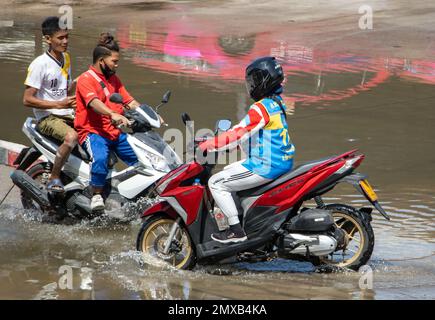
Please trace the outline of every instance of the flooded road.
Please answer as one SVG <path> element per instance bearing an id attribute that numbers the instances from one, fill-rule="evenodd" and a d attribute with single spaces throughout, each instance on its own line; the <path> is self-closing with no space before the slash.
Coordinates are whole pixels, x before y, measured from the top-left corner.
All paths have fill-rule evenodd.
<path id="1" fill-rule="evenodd" d="M 374 213 L 375 250 L 369 264 L 373 271 L 373 290 L 360 290 L 360 274 L 354 272 L 318 273 L 312 264 L 281 260 L 252 264 L 198 267 L 193 271 L 173 270 L 134 251 L 140 221 L 124 224 L 105 219 L 70 226 L 39 223 L 37 214 L 22 210 L 17 190 L 13 191 L 0 209 L 0 299 L 424 299 L 435 299 L 435 187 L 433 167 L 435 163 L 435 129 L 435 30 L 431 24 L 435 15 L 435 6 L 418 1 L 410 10 L 404 1 L 378 1 L 374 5 L 374 30 L 359 30 L 358 25 L 360 1 L 334 1 L 329 9 L 321 2 L 315 10 L 310 5 L 276 1 L 283 8 L 276 14 L 266 2 L 237 1 L 187 2 L 154 2 L 103 8 L 81 5 L 74 6 L 74 27 L 71 33 L 70 46 L 74 78 L 87 69 L 98 33 L 111 30 L 119 41 L 122 52 L 119 73 L 129 91 L 140 101 L 156 105 L 167 88 L 172 91 L 171 102 L 160 111 L 170 127 L 183 129 L 180 114 L 187 111 L 194 119 L 196 128 L 212 128 L 218 118 L 241 119 L 250 103 L 243 83 L 244 67 L 257 56 L 274 55 L 280 60 L 286 73 L 285 99 L 289 108 L 288 122 L 292 139 L 297 148 L 296 164 L 357 148 L 367 156 L 358 171 L 368 174 L 383 206 L 393 219 L 389 222 Z M 32 113 L 21 105 L 23 84 L 28 64 L 44 50 L 39 31 L 41 17 L 57 14 L 56 6 L 36 6 L 26 11 L 14 6 L 0 13 L 0 21 L 14 20 L 13 26 L 0 26 L 0 120 L 0 139 L 28 145 L 21 128 L 24 119 Z M 339 187 L 324 198 L 327 203 L 339 202 L 358 207 L 369 204 L 349 187 Z M 0 198 L 8 191 L 10 168 L 0 166 Z M 61 289 L 65 268 L 71 268 L 73 279 L 70 289 Z M 251 23 L 262 18 L 271 23 Z"/>

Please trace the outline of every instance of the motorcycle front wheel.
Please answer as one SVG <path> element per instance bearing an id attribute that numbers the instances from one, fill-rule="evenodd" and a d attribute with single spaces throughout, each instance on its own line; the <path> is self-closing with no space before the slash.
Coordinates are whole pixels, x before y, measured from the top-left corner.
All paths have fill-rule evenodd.
<path id="1" fill-rule="evenodd" d="M 157 215 L 145 220 L 138 235 L 137 242 L 137 250 L 166 262 L 178 269 L 192 269 L 196 263 L 196 255 L 189 235 L 185 226 L 180 224 L 172 242 L 168 253 L 164 253 L 164 248 L 171 229 L 176 220 L 162 215 Z"/>

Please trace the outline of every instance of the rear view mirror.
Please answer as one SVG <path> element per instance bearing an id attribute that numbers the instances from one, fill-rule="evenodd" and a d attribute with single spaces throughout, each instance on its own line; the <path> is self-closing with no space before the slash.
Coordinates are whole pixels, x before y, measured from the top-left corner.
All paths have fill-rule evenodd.
<path id="1" fill-rule="evenodd" d="M 109 100 L 114 103 L 121 104 L 123 103 L 123 98 L 121 94 L 117 93 L 114 93 L 110 95 Z"/>
<path id="2" fill-rule="evenodd" d="M 190 116 L 186 113 L 183 113 L 181 117 L 184 124 L 187 125 L 185 124 L 189 121 L 191 121 L 191 120 Z"/>
<path id="3" fill-rule="evenodd" d="M 217 121 L 216 128 L 221 131 L 224 132 L 228 131 L 231 127 L 232 123 L 231 120 L 226 119 L 222 119 Z"/>
<path id="4" fill-rule="evenodd" d="M 163 96 L 162 101 L 160 102 L 164 103 L 167 103 L 169 100 L 171 95 L 171 91 L 168 90 Z"/>

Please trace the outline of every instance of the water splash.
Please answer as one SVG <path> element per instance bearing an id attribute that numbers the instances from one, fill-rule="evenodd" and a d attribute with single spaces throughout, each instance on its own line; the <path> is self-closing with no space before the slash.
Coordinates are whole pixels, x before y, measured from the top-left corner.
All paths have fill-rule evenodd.
<path id="1" fill-rule="evenodd" d="M 33 299 L 34 300 L 56 300 L 60 297 L 59 296 L 57 292 L 57 283 L 55 282 L 51 283 L 50 283 L 44 286 L 43 287 L 40 292 L 37 293 Z"/>

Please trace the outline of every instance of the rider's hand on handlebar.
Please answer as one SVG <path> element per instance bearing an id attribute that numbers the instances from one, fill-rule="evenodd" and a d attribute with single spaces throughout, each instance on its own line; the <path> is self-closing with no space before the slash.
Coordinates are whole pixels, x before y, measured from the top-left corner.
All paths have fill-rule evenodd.
<path id="1" fill-rule="evenodd" d="M 110 115 L 112 122 L 113 123 L 117 126 L 130 126 L 131 124 L 131 122 L 125 117 L 117 113 L 114 112 L 110 114 Z"/>
<path id="2" fill-rule="evenodd" d="M 165 123 L 164 119 L 161 117 L 162 116 L 158 114 L 159 119 L 161 123 L 161 124 Z"/>
<path id="3" fill-rule="evenodd" d="M 162 125 L 167 127 L 168 125 L 160 115 L 158 115 L 160 120 L 161 125 Z"/>

